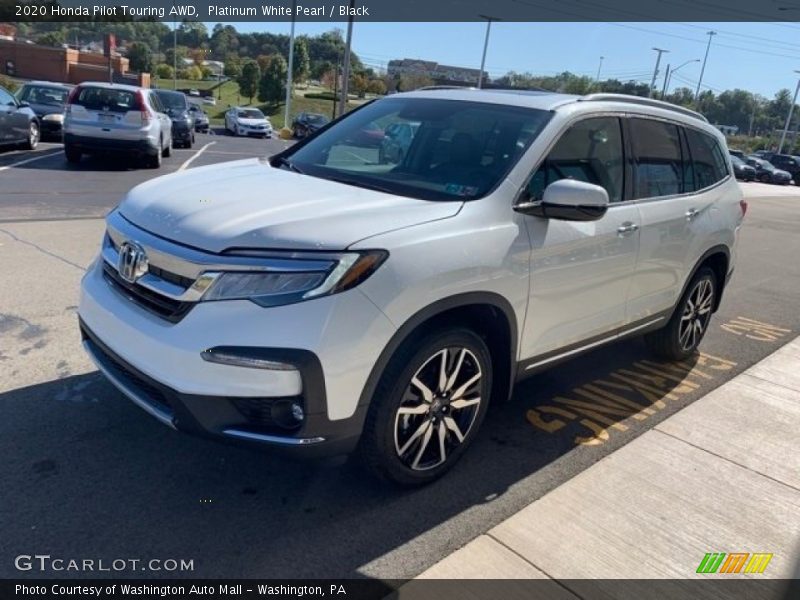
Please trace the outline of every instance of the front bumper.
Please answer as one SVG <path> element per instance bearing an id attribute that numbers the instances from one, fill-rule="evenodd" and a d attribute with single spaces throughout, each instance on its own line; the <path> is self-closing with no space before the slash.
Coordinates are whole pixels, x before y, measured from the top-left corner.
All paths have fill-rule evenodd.
<path id="1" fill-rule="evenodd" d="M 178 127 L 173 126 L 172 135 L 173 141 L 182 142 L 187 142 L 191 141 L 192 137 L 192 130 L 184 126 Z"/>
<path id="2" fill-rule="evenodd" d="M 349 453 L 358 442 L 366 412 L 366 405 L 359 405 L 359 397 L 378 355 L 395 330 L 388 320 L 357 290 L 293 305 L 265 309 L 247 301 L 200 302 L 177 323 L 167 321 L 137 305 L 103 278 L 102 258 L 84 276 L 79 312 L 84 346 L 98 367 L 121 392 L 159 421 L 181 431 L 240 444 L 270 446 L 313 457 Z M 293 366 L 292 370 L 278 371 L 221 364 L 204 361 L 201 352 L 219 346 L 260 351 L 272 360 Z M 297 402 L 304 408 L 305 417 L 298 427 L 283 427 L 273 418 L 276 403 Z"/>

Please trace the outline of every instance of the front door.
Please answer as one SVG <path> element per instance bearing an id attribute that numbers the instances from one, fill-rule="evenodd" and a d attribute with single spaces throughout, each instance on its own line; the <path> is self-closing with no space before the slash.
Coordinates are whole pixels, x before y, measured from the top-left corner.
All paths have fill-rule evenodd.
<path id="1" fill-rule="evenodd" d="M 634 203 L 624 201 L 625 164 L 621 123 L 618 117 L 592 117 L 574 123 L 562 136 L 529 181 L 527 191 L 530 201 L 540 199 L 547 185 L 559 179 L 570 178 L 602 186 L 608 191 L 610 205 L 606 215 L 598 221 L 575 222 L 526 216 L 526 222 L 531 242 L 530 299 L 522 336 L 522 360 L 536 357 L 530 366 L 536 366 L 538 360 L 608 337 L 625 324 L 627 319 L 626 303 L 637 256 L 639 239 L 639 211 Z"/>

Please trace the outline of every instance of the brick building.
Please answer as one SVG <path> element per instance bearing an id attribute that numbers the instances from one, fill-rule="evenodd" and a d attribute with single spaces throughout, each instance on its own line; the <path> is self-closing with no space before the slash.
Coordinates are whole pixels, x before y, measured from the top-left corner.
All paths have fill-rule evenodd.
<path id="1" fill-rule="evenodd" d="M 0 73 L 19 78 L 51 81 L 77 84 L 86 81 L 108 81 L 109 73 L 108 58 L 102 54 L 83 52 L 69 48 L 56 48 L 0 38 Z M 118 83 L 125 83 L 149 87 L 151 76 L 147 73 L 129 73 L 129 62 L 127 58 L 115 55 L 111 58 L 114 81 Z"/>

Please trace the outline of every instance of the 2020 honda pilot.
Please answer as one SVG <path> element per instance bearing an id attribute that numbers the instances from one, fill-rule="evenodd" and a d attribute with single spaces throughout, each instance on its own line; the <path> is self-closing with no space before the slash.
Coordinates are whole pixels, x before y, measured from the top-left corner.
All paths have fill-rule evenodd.
<path id="1" fill-rule="evenodd" d="M 468 90 L 422 90 L 370 102 L 324 130 L 269 159 L 243 160 L 161 177 L 134 188 L 108 217 L 101 255 L 83 279 L 79 316 L 85 346 L 99 367 L 122 392 L 164 424 L 184 431 L 316 454 L 357 451 L 371 471 L 403 486 L 429 482 L 449 470 L 475 438 L 492 400 L 507 398 L 518 380 L 556 362 L 626 336 L 644 334 L 652 350 L 664 358 L 682 359 L 696 351 L 733 270 L 737 235 L 747 206 L 731 171 L 724 137 L 697 113 L 653 100 L 605 94 L 580 97 L 555 94 Z M 360 144 L 363 131 L 385 131 L 400 124 L 413 124 L 413 137 L 402 154 L 379 157 L 376 144 Z"/>

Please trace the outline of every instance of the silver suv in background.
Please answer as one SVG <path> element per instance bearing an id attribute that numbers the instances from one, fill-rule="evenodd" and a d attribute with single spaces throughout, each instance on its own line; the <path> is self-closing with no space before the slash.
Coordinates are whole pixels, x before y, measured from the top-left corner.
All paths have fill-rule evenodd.
<path id="1" fill-rule="evenodd" d="M 78 164 L 83 154 L 108 153 L 122 153 L 142 161 L 147 167 L 160 168 L 162 157 L 170 156 L 172 145 L 172 123 L 159 99 L 152 90 L 126 85 L 95 82 L 85 82 L 74 88 L 67 101 L 64 120 L 64 149 L 67 161 Z"/>
<path id="2" fill-rule="evenodd" d="M 508 399 L 515 382 L 553 364 L 625 337 L 644 334 L 652 352 L 665 359 L 684 360 L 697 351 L 734 267 L 737 235 L 747 207 L 733 176 L 724 137 L 699 114 L 655 100 L 604 94 L 586 96 L 473 90 L 425 90 L 383 98 L 353 110 L 331 126 L 273 156 L 204 167 L 152 181 L 133 189 L 109 216 L 99 259 L 83 278 L 79 315 L 85 347 L 103 372 L 129 398 L 165 425 L 187 432 L 308 454 L 358 451 L 366 466 L 382 478 L 408 486 L 430 482 L 451 468 L 475 438 L 492 401 Z M 379 161 L 380 145 L 366 143 L 374 133 L 408 128 L 409 140 Z"/>

